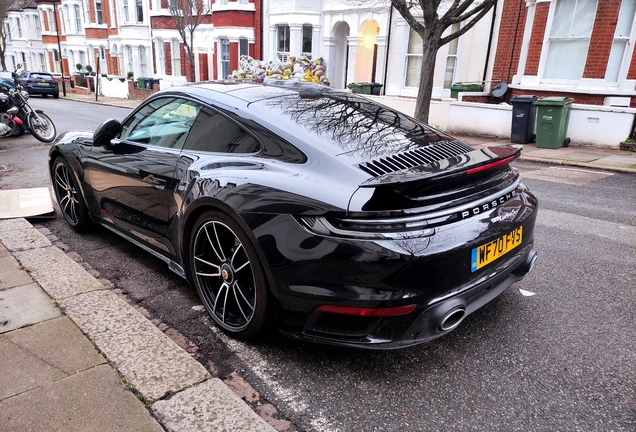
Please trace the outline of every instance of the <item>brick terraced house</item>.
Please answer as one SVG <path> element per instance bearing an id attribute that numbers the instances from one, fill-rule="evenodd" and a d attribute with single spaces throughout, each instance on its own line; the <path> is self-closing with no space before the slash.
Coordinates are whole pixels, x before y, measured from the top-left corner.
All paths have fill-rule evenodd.
<path id="1" fill-rule="evenodd" d="M 110 76 L 126 77 L 131 71 L 134 77 L 174 78 L 178 81 L 189 81 L 189 65 L 185 47 L 172 19 L 166 0 L 17 0 L 13 4 L 4 23 L 4 30 L 9 36 L 6 52 L 7 70 L 13 70 L 18 63 L 28 70 L 62 73 L 66 76 L 78 72 L 77 63 L 83 65 L 81 72 L 86 72 L 86 65 L 90 65 L 93 71 Z M 207 13 L 194 33 L 195 75 L 197 80 L 219 79 L 238 67 L 239 56 L 245 53 L 257 58 L 261 57 L 261 38 L 260 33 L 261 11 L 260 0 L 202 0 Z M 58 31 L 62 53 L 58 52 Z"/>
<path id="2" fill-rule="evenodd" d="M 634 48 L 636 40 L 636 0 L 503 0 L 497 48 L 492 73 L 492 79 L 510 83 L 507 97 L 525 94 L 541 96 L 565 96 L 574 98 L 574 103 L 636 108 L 636 52 Z"/>

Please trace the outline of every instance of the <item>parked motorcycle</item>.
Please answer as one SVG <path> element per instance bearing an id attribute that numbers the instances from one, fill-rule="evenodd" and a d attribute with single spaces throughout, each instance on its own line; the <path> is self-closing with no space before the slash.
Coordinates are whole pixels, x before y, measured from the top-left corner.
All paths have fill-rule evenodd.
<path id="1" fill-rule="evenodd" d="M 19 108 L 16 106 L 12 106 L 12 99 L 9 95 L 10 88 L 8 87 L 2 82 L 0 85 L 0 137 L 11 136 L 17 137 L 24 134 L 26 130 L 25 128 L 24 121 L 18 116 L 19 112 Z"/>
<path id="2" fill-rule="evenodd" d="M 12 75 L 14 83 L 13 88 L 0 84 L 0 136 L 21 136 L 25 131 L 25 126 L 33 136 L 40 141 L 48 143 L 53 141 L 56 136 L 56 129 L 54 124 L 50 118 L 40 110 L 34 110 L 28 103 L 29 95 L 20 85 L 18 76 L 16 72 L 12 72 Z"/>

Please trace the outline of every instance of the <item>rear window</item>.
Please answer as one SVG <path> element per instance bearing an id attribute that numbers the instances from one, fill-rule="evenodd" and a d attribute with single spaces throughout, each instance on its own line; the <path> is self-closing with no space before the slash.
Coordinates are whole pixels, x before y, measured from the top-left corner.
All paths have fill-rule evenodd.
<path id="1" fill-rule="evenodd" d="M 43 73 L 34 73 L 30 75 L 30 78 L 35 79 L 46 79 L 51 80 L 53 79 L 52 75 Z"/>
<path id="2" fill-rule="evenodd" d="M 326 151 L 329 147 L 334 154 L 348 154 L 363 159 L 407 151 L 433 144 L 437 142 L 454 141 L 451 137 L 430 127 L 424 123 L 384 106 L 351 93 L 328 91 L 321 91 L 318 86 L 308 86 L 296 94 L 288 94 L 283 97 L 276 97 L 257 102 L 269 108 L 273 116 L 288 118 L 300 128 L 321 138 Z M 293 132 L 302 138 L 302 132 L 297 130 Z"/>

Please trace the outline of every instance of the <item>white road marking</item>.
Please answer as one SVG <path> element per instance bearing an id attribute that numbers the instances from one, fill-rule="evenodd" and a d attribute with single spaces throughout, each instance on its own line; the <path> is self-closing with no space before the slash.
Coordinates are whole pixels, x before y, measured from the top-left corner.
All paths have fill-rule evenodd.
<path id="1" fill-rule="evenodd" d="M 536 293 L 521 289 L 519 289 L 519 292 L 524 296 L 528 297 L 536 295 Z"/>
<path id="2" fill-rule="evenodd" d="M 570 231 L 582 237 L 594 236 L 607 239 L 611 241 L 632 246 L 636 245 L 636 227 L 587 217 L 558 211 L 543 209 L 539 209 L 537 220 L 537 225 L 558 228 Z"/>

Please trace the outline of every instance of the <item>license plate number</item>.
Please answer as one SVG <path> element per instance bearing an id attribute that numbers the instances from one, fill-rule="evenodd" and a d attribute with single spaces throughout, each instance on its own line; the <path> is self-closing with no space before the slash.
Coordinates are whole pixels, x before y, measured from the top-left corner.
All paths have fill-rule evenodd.
<path id="1" fill-rule="evenodd" d="M 49 86 L 49 83 L 45 82 L 41 82 L 37 84 L 40 86 Z"/>
<path id="2" fill-rule="evenodd" d="M 522 243 L 522 226 L 509 233 L 490 242 L 473 249 L 472 251 L 471 264 L 471 272 L 474 272 L 498 259 L 518 246 Z"/>

